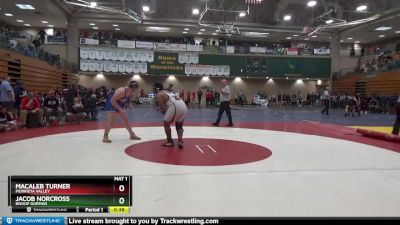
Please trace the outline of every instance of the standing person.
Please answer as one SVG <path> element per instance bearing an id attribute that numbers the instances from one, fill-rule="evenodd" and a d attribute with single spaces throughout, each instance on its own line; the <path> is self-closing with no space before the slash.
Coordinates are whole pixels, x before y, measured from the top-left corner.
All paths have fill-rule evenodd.
<path id="1" fill-rule="evenodd" d="M 132 98 L 134 94 L 138 89 L 138 83 L 135 81 L 130 81 L 129 85 L 125 87 L 121 87 L 117 89 L 114 93 L 110 93 L 107 98 L 106 103 L 105 109 L 108 115 L 108 122 L 105 129 L 103 138 L 103 142 L 108 143 L 112 143 L 108 136 L 112 126 L 115 120 L 116 115 L 119 115 L 122 119 L 124 123 L 125 127 L 128 131 L 130 135 L 130 140 L 141 140 L 133 131 L 129 124 L 129 120 L 125 111 L 125 107 L 132 108 Z"/>
<path id="2" fill-rule="evenodd" d="M 200 88 L 197 92 L 198 102 L 199 106 L 201 103 L 203 92 Z"/>
<path id="3" fill-rule="evenodd" d="M 78 89 L 76 85 L 70 85 L 65 95 L 66 110 L 67 112 L 72 111 L 72 107 L 74 103 L 74 98 L 78 97 L 79 96 Z"/>
<path id="4" fill-rule="evenodd" d="M 7 109 L 8 112 L 11 112 L 15 114 L 14 109 L 15 96 L 14 91 L 10 83 L 10 79 L 11 80 L 9 76 L 6 76 L 0 85 L 0 105 Z"/>
<path id="5" fill-rule="evenodd" d="M 164 128 L 167 138 L 167 142 L 161 146 L 168 147 L 173 147 L 174 145 L 172 138 L 170 125 L 175 121 L 175 124 L 178 137 L 178 147 L 183 149 L 183 134 L 184 132 L 183 125 L 187 112 L 187 107 L 184 101 L 180 97 L 173 93 L 163 89 L 163 84 L 156 82 L 153 86 L 153 90 L 156 95 L 156 103 L 158 106 L 158 110 L 165 113 L 164 120 Z"/>
<path id="6" fill-rule="evenodd" d="M 192 104 L 195 104 L 195 97 L 196 93 L 194 90 L 191 95 L 192 95 L 192 101 L 191 99 Z"/>
<path id="7" fill-rule="evenodd" d="M 400 95 L 396 103 L 396 120 L 394 125 L 393 128 L 392 134 L 397 135 L 399 135 L 400 125 Z"/>
<path id="8" fill-rule="evenodd" d="M 328 86 L 321 96 L 321 99 L 324 106 L 324 108 L 321 112 L 321 114 L 324 114 L 329 115 L 329 105 L 330 95 L 328 89 L 329 89 Z"/>
<path id="9" fill-rule="evenodd" d="M 167 89 L 168 92 L 173 92 L 173 85 L 174 84 L 170 83 Z"/>
<path id="10" fill-rule="evenodd" d="M 186 104 L 190 104 L 191 97 L 191 93 L 192 92 L 188 91 L 187 92 L 186 98 L 187 96 L 186 100 Z"/>
<path id="11" fill-rule="evenodd" d="M 15 108 L 17 112 L 16 115 L 19 115 L 21 100 L 24 97 L 25 93 L 25 88 L 24 90 L 22 82 L 21 80 L 17 80 L 15 85 L 13 89 L 15 97 L 14 108 Z"/>
<path id="12" fill-rule="evenodd" d="M 215 123 L 211 124 L 218 127 L 223 113 L 225 111 L 228 117 L 229 122 L 230 123 L 226 126 L 233 127 L 230 105 L 231 97 L 231 93 L 230 88 L 228 84 L 226 79 L 224 79 L 221 81 L 224 87 L 221 89 L 220 94 L 220 106 L 218 114 L 218 117 Z"/>

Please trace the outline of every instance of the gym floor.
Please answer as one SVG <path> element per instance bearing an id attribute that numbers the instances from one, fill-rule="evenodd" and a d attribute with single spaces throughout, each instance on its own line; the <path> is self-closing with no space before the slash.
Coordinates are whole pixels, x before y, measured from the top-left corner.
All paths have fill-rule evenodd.
<path id="1" fill-rule="evenodd" d="M 400 144 L 364 137 L 355 132 L 354 127 L 365 127 L 389 133 L 395 119 L 393 115 L 375 114 L 364 114 L 360 117 L 344 117 L 342 110 L 332 110 L 330 116 L 322 116 L 319 108 L 305 107 L 285 107 L 269 108 L 262 106 L 233 106 L 234 128 L 223 127 L 227 123 L 225 114 L 220 128 L 210 126 L 217 116 L 218 107 L 200 107 L 191 104 L 185 126 L 185 147 L 182 151 L 176 148 L 165 149 L 160 146 L 165 137 L 162 125 L 162 116 L 149 105 L 140 105 L 128 113 L 135 132 L 142 137 L 142 141 L 131 141 L 119 121 L 109 135 L 114 143 L 106 144 L 101 142 L 106 113 L 99 113 L 99 122 L 85 122 L 80 125 L 65 125 L 60 127 L 19 130 L 0 135 L 0 190 L 6 194 L 8 175 L 133 175 L 133 204 L 131 215 L 138 216 L 400 216 Z M 4 193 L 0 198 L 0 213 L 10 215 L 7 205 L 7 197 Z"/>

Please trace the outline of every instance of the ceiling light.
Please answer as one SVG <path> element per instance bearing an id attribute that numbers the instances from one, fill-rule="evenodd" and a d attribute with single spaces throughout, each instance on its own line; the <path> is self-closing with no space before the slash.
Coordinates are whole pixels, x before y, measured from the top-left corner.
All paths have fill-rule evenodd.
<path id="1" fill-rule="evenodd" d="M 120 31 L 120 28 L 115 28 L 116 31 Z"/>
<path id="2" fill-rule="evenodd" d="M 181 32 L 184 34 L 185 34 L 189 33 L 186 31 Z"/>
<path id="3" fill-rule="evenodd" d="M 113 27 L 118 27 L 120 25 L 116 24 L 113 24 Z"/>
<path id="4" fill-rule="evenodd" d="M 292 36 L 297 37 L 300 36 L 296 34 Z"/>
<path id="5" fill-rule="evenodd" d="M 334 22 L 332 19 L 330 19 L 326 21 L 326 24 L 330 24 Z"/>
<path id="6" fill-rule="evenodd" d="M 218 28 L 217 30 L 216 28 L 215 32 L 219 32 Z"/>
<path id="7" fill-rule="evenodd" d="M 47 25 L 47 27 L 54 27 L 54 25 Z"/>
<path id="8" fill-rule="evenodd" d="M 97 5 L 98 4 L 94 1 L 91 1 L 89 4 L 91 8 L 95 8 Z"/>
<path id="9" fill-rule="evenodd" d="M 309 38 L 305 38 L 304 40 L 309 40 Z"/>
<path id="10" fill-rule="evenodd" d="M 239 15 L 239 17 L 245 17 L 246 15 L 246 13 L 244 12 L 240 12 Z"/>
<path id="11" fill-rule="evenodd" d="M 400 31 L 397 31 L 394 33 L 399 34 L 400 32 Z"/>
<path id="12" fill-rule="evenodd" d="M 213 36 L 214 34 L 214 36 L 218 34 L 216 33 L 212 33 Z"/>
<path id="13" fill-rule="evenodd" d="M 290 78 L 286 77 L 286 81 L 287 80 Z"/>
<path id="14" fill-rule="evenodd" d="M 28 27 L 32 25 L 28 24 L 24 24 L 24 26 L 27 26 Z"/>
<path id="15" fill-rule="evenodd" d="M 385 37 L 385 35 L 379 35 L 380 39 L 381 38 Z"/>
<path id="16" fill-rule="evenodd" d="M 314 36 L 316 35 L 312 36 L 312 38 L 317 38 L 319 36 Z"/>
<path id="17" fill-rule="evenodd" d="M 357 6 L 356 11 L 364 11 L 368 8 L 367 7 L 366 5 L 362 5 L 358 7 Z"/>
<path id="18" fill-rule="evenodd" d="M 17 7 L 24 10 L 34 10 L 35 9 L 32 5 L 26 4 L 16 4 Z"/>
<path id="19" fill-rule="evenodd" d="M 192 14 L 194 15 L 198 15 L 199 13 L 199 9 L 195 8 L 192 10 Z"/>
<path id="20" fill-rule="evenodd" d="M 290 19 L 292 18 L 291 15 L 285 15 L 283 19 L 286 21 L 292 20 Z"/>
<path id="21" fill-rule="evenodd" d="M 343 41 L 345 40 L 340 40 L 341 43 L 345 42 Z"/>
<path id="22" fill-rule="evenodd" d="M 90 26 L 95 26 L 95 23 L 89 23 Z"/>
<path id="23" fill-rule="evenodd" d="M 150 10 L 149 6 L 143 6 L 142 8 L 144 12 L 149 12 Z"/>
<path id="24" fill-rule="evenodd" d="M 314 7 L 317 3 L 317 1 L 309 1 L 307 4 L 308 7 Z"/>
<path id="25" fill-rule="evenodd" d="M 293 38 L 291 37 L 287 37 L 288 38 L 285 38 L 289 40 Z"/>
<path id="26" fill-rule="evenodd" d="M 204 33 L 201 32 L 196 33 L 200 35 Z"/>
<path id="27" fill-rule="evenodd" d="M 200 29 L 201 32 L 205 32 L 205 29 Z"/>
<path id="28" fill-rule="evenodd" d="M 97 27 L 93 27 L 93 29 L 97 30 L 99 28 Z"/>
<path id="29" fill-rule="evenodd" d="M 374 30 L 378 31 L 384 31 L 392 29 L 392 27 L 388 27 L 382 26 L 384 27 L 379 27 Z"/>
<path id="30" fill-rule="evenodd" d="M 4 15 L 10 17 L 14 15 L 10 13 L 4 13 Z"/>
<path id="31" fill-rule="evenodd" d="M 360 41 L 356 41 L 353 43 L 358 44 L 360 43 Z"/>
<path id="32" fill-rule="evenodd" d="M 25 22 L 22 20 L 16 20 L 17 22 L 21 23 Z"/>
<path id="33" fill-rule="evenodd" d="M 349 40 L 353 40 L 353 38 L 351 37 L 346 38 Z"/>
<path id="34" fill-rule="evenodd" d="M 49 22 L 47 21 L 41 21 L 41 23 L 47 24 Z"/>
<path id="35" fill-rule="evenodd" d="M 184 28 L 185 31 L 189 31 L 191 29 L 187 28 Z"/>
<path id="36" fill-rule="evenodd" d="M 265 36 L 269 35 L 269 33 L 255 32 L 243 32 L 243 35 L 247 36 L 251 36 L 256 37 Z"/>
<path id="37" fill-rule="evenodd" d="M 171 80 L 175 80 L 177 78 L 173 75 L 169 75 L 168 79 Z"/>
<path id="38" fill-rule="evenodd" d="M 147 26 L 146 31 L 151 32 L 169 32 L 170 30 L 170 28 L 168 27 L 148 27 Z"/>
<path id="39" fill-rule="evenodd" d="M 96 75 L 96 78 L 104 78 L 104 75 L 101 73 L 100 73 Z"/>

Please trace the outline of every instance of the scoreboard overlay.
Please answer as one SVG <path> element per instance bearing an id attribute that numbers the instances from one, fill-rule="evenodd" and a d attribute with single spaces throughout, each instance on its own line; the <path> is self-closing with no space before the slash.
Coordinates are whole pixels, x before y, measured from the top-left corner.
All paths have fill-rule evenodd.
<path id="1" fill-rule="evenodd" d="M 8 206 L 11 207 L 11 211 L 17 213 L 19 212 L 24 213 L 30 212 L 35 213 L 95 213 L 129 213 L 132 202 L 132 176 L 8 176 Z"/>

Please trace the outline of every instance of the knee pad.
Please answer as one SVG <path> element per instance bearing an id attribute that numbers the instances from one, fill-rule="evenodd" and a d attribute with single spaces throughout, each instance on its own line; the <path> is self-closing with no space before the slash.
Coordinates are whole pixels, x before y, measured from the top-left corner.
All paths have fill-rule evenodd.
<path id="1" fill-rule="evenodd" d="M 183 129 L 183 123 L 176 123 L 175 127 L 176 125 L 176 131 L 184 130 Z"/>

